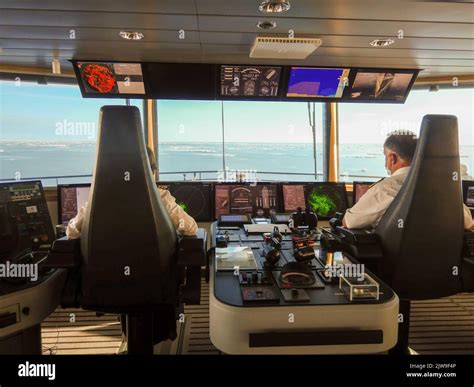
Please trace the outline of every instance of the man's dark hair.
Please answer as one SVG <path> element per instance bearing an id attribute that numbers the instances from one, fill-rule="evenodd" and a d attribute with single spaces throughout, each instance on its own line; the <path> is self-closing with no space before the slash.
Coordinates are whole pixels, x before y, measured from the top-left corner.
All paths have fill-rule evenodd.
<path id="1" fill-rule="evenodd" d="M 412 132 L 408 131 L 397 131 L 388 135 L 384 143 L 384 147 L 385 147 L 398 155 L 403 160 L 411 162 L 413 159 L 414 154 L 416 149 L 417 141 L 416 135 Z"/>

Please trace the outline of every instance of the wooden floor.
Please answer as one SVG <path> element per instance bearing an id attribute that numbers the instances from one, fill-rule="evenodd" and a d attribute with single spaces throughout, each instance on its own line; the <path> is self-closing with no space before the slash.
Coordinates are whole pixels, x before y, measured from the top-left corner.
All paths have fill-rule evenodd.
<path id="1" fill-rule="evenodd" d="M 474 294 L 459 294 L 454 296 L 436 300 L 412 302 L 410 337 L 410 347 L 420 354 L 474 354 Z M 44 354 L 116 354 L 121 342 L 121 328 L 116 315 L 106 315 L 99 317 L 93 312 L 76 309 L 58 309 L 42 324 L 43 350 Z M 203 283 L 201 305 L 185 307 L 185 322 L 178 326 L 179 338 L 173 342 L 164 343 L 159 346 L 155 347 L 155 353 L 166 354 L 220 354 L 212 344 L 209 337 L 209 291 L 208 284 Z"/>

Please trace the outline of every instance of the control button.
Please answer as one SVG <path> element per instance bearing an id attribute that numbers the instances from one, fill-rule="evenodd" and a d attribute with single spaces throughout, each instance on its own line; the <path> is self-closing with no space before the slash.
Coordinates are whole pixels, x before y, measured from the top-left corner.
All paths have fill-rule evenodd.
<path id="1" fill-rule="evenodd" d="M 259 282 L 259 278 L 258 273 L 253 273 L 252 276 L 252 283 L 254 283 L 255 284 Z"/>
<path id="2" fill-rule="evenodd" d="M 297 298 L 299 294 L 298 290 L 296 289 L 292 289 L 291 291 L 291 295 L 293 298 Z"/>
<path id="3" fill-rule="evenodd" d="M 22 309 L 22 313 L 25 315 L 29 315 L 30 311 L 30 308 L 29 307 L 25 307 Z"/>

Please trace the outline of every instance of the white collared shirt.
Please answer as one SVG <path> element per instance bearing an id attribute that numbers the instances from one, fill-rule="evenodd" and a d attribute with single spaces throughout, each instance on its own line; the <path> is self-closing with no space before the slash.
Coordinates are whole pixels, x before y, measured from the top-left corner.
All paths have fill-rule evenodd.
<path id="1" fill-rule="evenodd" d="M 170 216 L 176 230 L 182 235 L 196 235 L 198 227 L 194 219 L 183 210 L 182 207 L 177 204 L 175 199 L 168 190 L 158 188 L 161 199 L 167 211 Z M 80 238 L 82 227 L 87 205 L 87 204 L 81 208 L 76 216 L 69 221 L 66 231 L 67 239 L 75 239 Z"/>
<path id="2" fill-rule="evenodd" d="M 405 180 L 411 167 L 403 167 L 396 171 L 390 176 L 373 185 L 359 200 L 353 207 L 347 210 L 344 217 L 345 225 L 349 228 L 359 228 L 363 229 L 370 228 L 375 228 L 391 203 L 399 191 Z M 469 209 L 463 204 L 464 218 L 464 225 L 465 229 L 470 229 L 474 223 Z"/>

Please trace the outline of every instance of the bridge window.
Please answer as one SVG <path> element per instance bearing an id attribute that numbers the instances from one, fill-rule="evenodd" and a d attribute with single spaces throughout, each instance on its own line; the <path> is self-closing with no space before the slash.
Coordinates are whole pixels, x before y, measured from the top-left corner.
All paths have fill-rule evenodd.
<path id="1" fill-rule="evenodd" d="M 426 90 L 413 90 L 404 105 L 382 104 L 339 104 L 339 137 L 340 177 L 341 181 L 368 180 L 374 180 L 386 176 L 382 146 L 387 133 L 397 130 L 408 129 L 418 134 L 423 116 L 427 114 L 449 114 L 458 116 L 461 163 L 467 166 L 469 175 L 474 175 L 474 118 L 472 114 L 472 107 L 474 103 L 474 89 L 468 88 L 442 89 L 436 92 L 430 92 Z"/>
<path id="2" fill-rule="evenodd" d="M 20 81 L 0 81 L 0 179 L 22 179 L 42 177 L 44 185 L 54 185 L 58 183 L 79 182 L 89 182 L 95 159 L 95 147 L 99 107 L 108 104 L 125 104 L 123 99 L 83 99 L 77 85 L 44 85 Z"/>
<path id="3" fill-rule="evenodd" d="M 237 171 L 246 172 L 249 178 L 256 175 L 259 180 L 315 180 L 315 167 L 319 173 L 318 179 L 322 179 L 323 159 L 322 132 L 322 104 L 312 104 L 308 113 L 308 103 L 204 101 L 168 101 L 159 100 L 158 105 L 158 135 L 159 153 L 158 157 L 161 180 L 204 179 L 216 180 L 234 177 Z M 313 134 L 308 115 L 315 121 L 317 160 L 316 167 L 313 155 Z"/>

